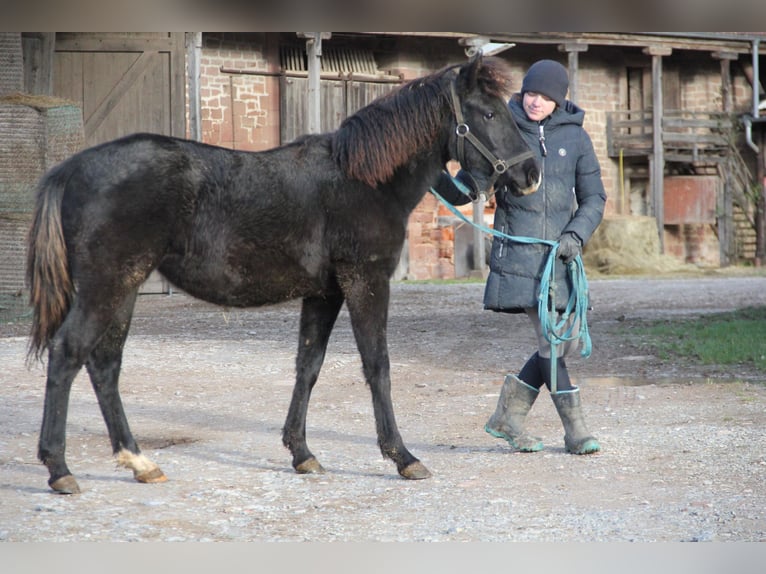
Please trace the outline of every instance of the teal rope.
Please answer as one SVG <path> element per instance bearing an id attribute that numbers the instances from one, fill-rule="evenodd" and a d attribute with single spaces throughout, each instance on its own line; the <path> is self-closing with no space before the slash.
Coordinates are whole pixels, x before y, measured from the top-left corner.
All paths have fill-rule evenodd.
<path id="1" fill-rule="evenodd" d="M 538 312 L 544 337 L 551 345 L 551 392 L 556 393 L 556 377 L 557 345 L 580 338 L 582 345 L 581 356 L 586 358 L 591 355 L 592 343 L 587 322 L 587 313 L 589 304 L 589 288 L 582 259 L 579 255 L 566 266 L 572 287 L 565 309 L 558 321 L 555 303 L 555 264 L 559 242 L 523 236 L 512 236 L 470 220 L 445 199 L 435 189 L 430 188 L 431 193 L 455 215 L 463 221 L 489 234 L 519 243 L 530 244 L 540 243 L 551 246 L 541 278 L 538 296 Z M 468 196 L 470 192 L 463 183 L 453 177 L 452 182 L 464 194 Z M 575 319 L 567 329 L 567 321 L 573 315 Z M 573 333 L 574 328 L 579 322 L 579 333 Z"/>

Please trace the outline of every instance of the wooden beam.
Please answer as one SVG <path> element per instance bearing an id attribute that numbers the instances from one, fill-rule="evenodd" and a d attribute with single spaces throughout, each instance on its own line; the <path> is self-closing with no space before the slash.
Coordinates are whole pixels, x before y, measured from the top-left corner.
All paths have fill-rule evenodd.
<path id="1" fill-rule="evenodd" d="M 653 45 L 646 46 L 643 50 L 644 53 L 651 56 L 655 56 L 662 57 L 671 55 L 673 50 L 672 48 L 664 45 L 653 44 Z"/>
<path id="2" fill-rule="evenodd" d="M 307 133 L 314 134 L 320 132 L 321 106 L 320 80 L 322 47 L 322 40 L 330 38 L 331 34 L 324 32 L 309 32 L 305 33 L 299 32 L 298 36 L 306 39 L 306 47 L 308 68 L 307 97 L 307 116 L 308 120 L 307 124 Z"/>
<path id="3" fill-rule="evenodd" d="M 739 54 L 735 52 L 727 51 L 714 51 L 710 54 L 713 58 L 721 60 L 738 60 Z"/>
<path id="4" fill-rule="evenodd" d="M 185 34 L 187 70 L 188 77 L 189 125 L 189 138 L 196 141 L 201 141 L 201 116 L 200 93 L 200 64 L 202 43 L 201 32 L 190 32 Z"/>
<path id="5" fill-rule="evenodd" d="M 53 83 L 53 61 L 55 49 L 55 33 L 21 33 L 24 64 L 24 92 L 37 95 L 51 95 Z"/>
<path id="6" fill-rule="evenodd" d="M 171 103 L 170 116 L 171 123 L 170 127 L 172 136 L 184 138 L 188 137 L 187 130 L 186 97 L 186 82 L 187 78 L 186 67 L 185 33 L 181 32 L 171 33 L 171 38 L 174 42 L 174 46 L 170 54 L 171 77 L 170 94 Z"/>
<path id="7" fill-rule="evenodd" d="M 664 253 L 664 170 L 665 164 L 662 134 L 663 100 L 662 73 L 662 57 L 670 55 L 671 50 L 665 47 L 657 46 L 644 48 L 645 53 L 649 53 L 652 57 L 652 87 L 653 111 L 652 115 L 653 131 L 653 150 L 650 165 L 650 170 L 652 194 L 652 204 L 658 230 L 660 253 Z"/>
<path id="8" fill-rule="evenodd" d="M 766 265 L 766 153 L 763 152 L 766 145 L 766 137 L 763 130 L 759 130 L 759 135 L 760 141 L 758 145 L 760 152 L 757 159 L 757 181 L 761 188 L 758 196 L 756 200 L 755 219 L 756 239 L 755 262 L 755 266 L 760 267 Z"/>
<path id="9" fill-rule="evenodd" d="M 110 37 L 97 38 L 57 37 L 56 42 L 56 52 L 78 51 L 107 52 L 111 51 L 120 52 L 130 52 L 145 51 L 166 52 L 173 51 L 176 47 L 176 39 L 170 35 L 166 38 L 150 38 L 132 37 L 121 39 Z"/>
<path id="10" fill-rule="evenodd" d="M 566 52 L 568 55 L 569 92 L 569 98 L 572 102 L 576 103 L 578 83 L 579 59 L 579 53 L 587 51 L 589 45 L 578 42 L 567 42 L 567 43 L 559 45 L 558 49 L 562 52 Z"/>
<path id="11" fill-rule="evenodd" d="M 723 189 L 718 202 L 718 214 L 717 221 L 719 245 L 719 258 L 721 267 L 727 267 L 736 256 L 735 233 L 733 215 L 733 209 L 734 179 L 728 166 L 725 162 L 718 170 L 723 185 Z M 722 112 L 731 113 L 733 109 L 733 96 L 731 72 L 731 62 L 737 60 L 739 55 L 733 52 L 718 51 L 710 53 L 712 57 L 720 61 L 722 108 Z"/>
<path id="12" fill-rule="evenodd" d="M 522 33 L 492 33 L 488 35 L 493 42 L 514 42 L 518 44 L 561 44 L 570 41 L 577 41 L 594 46 L 627 47 L 643 48 L 649 46 L 663 46 L 671 49 L 701 51 L 721 50 L 734 52 L 740 54 L 750 54 L 752 50 L 751 38 L 747 37 L 740 39 L 732 37 L 682 37 L 657 34 L 603 33 L 559 32 L 543 32 L 534 34 Z"/>

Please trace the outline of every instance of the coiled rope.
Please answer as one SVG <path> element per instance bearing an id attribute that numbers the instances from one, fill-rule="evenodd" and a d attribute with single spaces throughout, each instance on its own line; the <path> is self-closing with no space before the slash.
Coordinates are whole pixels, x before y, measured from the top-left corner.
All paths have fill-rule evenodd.
<path id="1" fill-rule="evenodd" d="M 588 284 L 582 259 L 579 255 L 567 265 L 567 272 L 572 286 L 566 306 L 560 316 L 556 309 L 555 298 L 555 263 L 560 242 L 524 236 L 512 236 L 470 220 L 439 194 L 434 188 L 430 188 L 431 193 L 458 218 L 488 234 L 515 242 L 527 244 L 544 244 L 550 247 L 545 266 L 540 281 L 540 289 L 537 296 L 539 317 L 541 322 L 542 333 L 551 346 L 551 393 L 557 393 L 557 348 L 559 344 L 579 339 L 582 344 L 581 357 L 590 357 L 592 345 L 587 320 L 587 313 L 589 306 L 589 293 Z M 453 183 L 461 193 L 470 197 L 470 190 L 456 178 L 452 178 Z M 575 333 L 575 326 L 580 328 Z M 570 316 L 575 319 L 569 322 Z"/>

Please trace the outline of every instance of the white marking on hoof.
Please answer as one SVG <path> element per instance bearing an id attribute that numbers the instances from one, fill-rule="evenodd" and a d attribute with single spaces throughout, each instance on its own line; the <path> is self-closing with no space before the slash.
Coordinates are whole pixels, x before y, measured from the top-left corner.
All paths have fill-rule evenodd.
<path id="1" fill-rule="evenodd" d="M 134 478 L 140 482 L 161 482 L 166 480 L 166 478 L 158 466 L 148 458 L 142 454 L 135 454 L 123 448 L 116 456 L 118 466 L 130 469 L 134 472 Z"/>

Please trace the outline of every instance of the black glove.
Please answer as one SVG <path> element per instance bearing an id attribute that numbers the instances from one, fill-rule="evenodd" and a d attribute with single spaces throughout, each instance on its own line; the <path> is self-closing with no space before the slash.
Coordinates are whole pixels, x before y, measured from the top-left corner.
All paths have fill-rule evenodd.
<path id="1" fill-rule="evenodd" d="M 565 264 L 568 264 L 577 258 L 576 257 L 582 253 L 582 243 L 579 237 L 574 232 L 567 232 L 562 234 L 559 238 L 558 257 L 563 260 Z"/>

